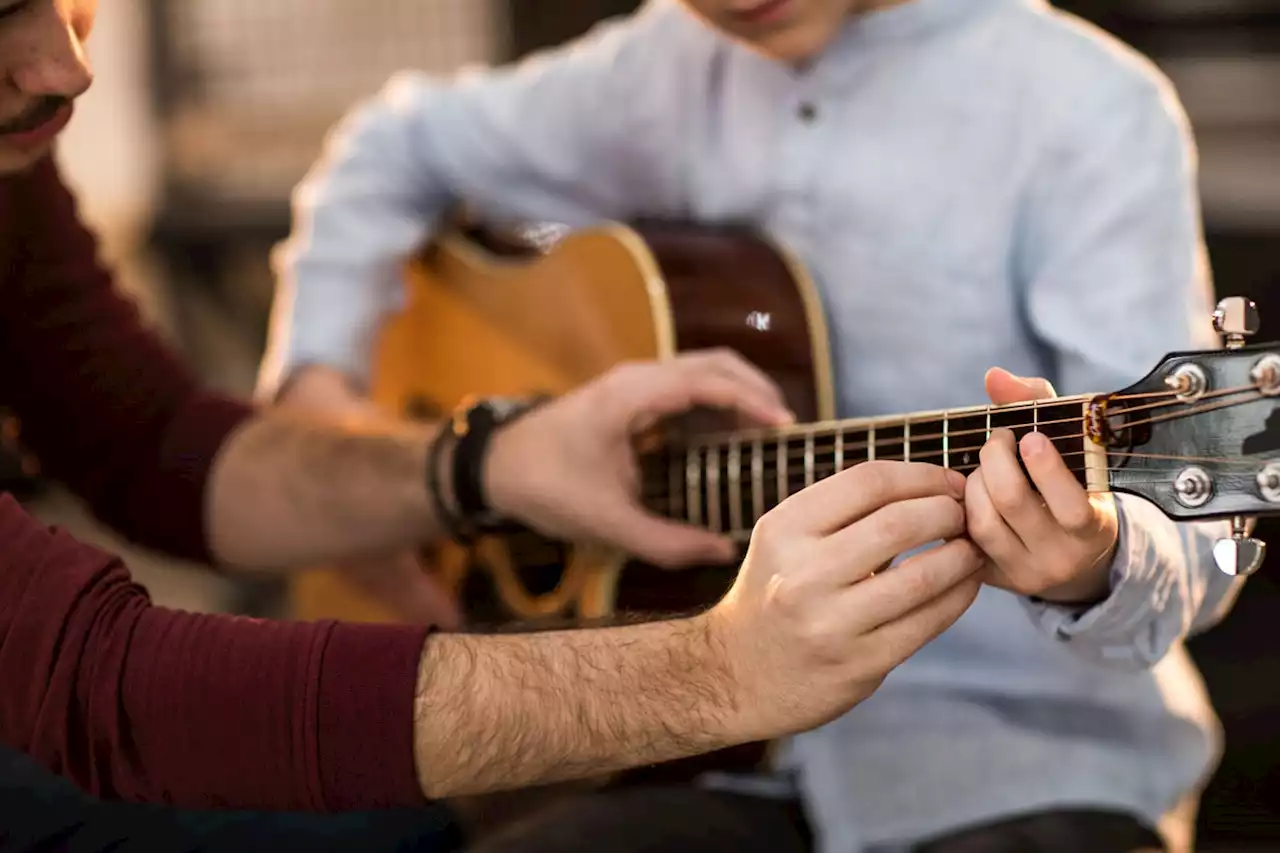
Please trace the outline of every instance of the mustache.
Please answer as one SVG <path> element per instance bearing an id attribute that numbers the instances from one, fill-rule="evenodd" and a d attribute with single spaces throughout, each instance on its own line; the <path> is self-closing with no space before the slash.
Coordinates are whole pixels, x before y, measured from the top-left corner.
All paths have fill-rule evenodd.
<path id="1" fill-rule="evenodd" d="M 21 115 L 0 125 L 0 135 L 7 135 L 27 132 L 36 129 L 48 122 L 62 109 L 71 103 L 71 99 L 58 96 L 46 96 L 39 100 Z"/>

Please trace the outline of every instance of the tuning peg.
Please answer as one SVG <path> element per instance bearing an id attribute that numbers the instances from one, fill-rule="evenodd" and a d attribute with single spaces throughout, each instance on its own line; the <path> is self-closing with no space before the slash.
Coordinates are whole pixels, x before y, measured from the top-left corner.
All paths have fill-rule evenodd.
<path id="1" fill-rule="evenodd" d="M 1255 573 L 1261 566 L 1266 554 L 1266 543 L 1248 535 L 1248 519 L 1236 516 L 1232 521 L 1232 537 L 1218 540 L 1213 549 L 1214 560 L 1218 568 L 1227 575 L 1239 577 L 1247 577 Z"/>
<path id="2" fill-rule="evenodd" d="M 1215 330 L 1226 338 L 1225 345 L 1228 349 L 1237 349 L 1244 346 L 1247 338 L 1257 333 L 1261 327 L 1260 315 L 1254 302 L 1244 297 L 1228 297 L 1219 301 L 1213 314 L 1213 325 Z"/>

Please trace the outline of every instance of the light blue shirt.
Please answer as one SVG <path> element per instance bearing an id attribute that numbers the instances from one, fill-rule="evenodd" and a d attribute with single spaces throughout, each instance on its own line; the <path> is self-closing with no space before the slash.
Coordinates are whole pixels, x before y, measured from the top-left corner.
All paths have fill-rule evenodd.
<path id="1" fill-rule="evenodd" d="M 279 255 L 280 288 L 261 385 L 266 394 L 296 365 L 322 362 L 365 376 L 378 322 L 400 305 L 401 265 L 457 199 L 494 221 L 554 221 L 577 226 L 644 215 L 751 221 L 799 253 L 819 282 L 831 328 L 841 415 L 858 416 L 966 406 L 984 401 L 983 373 L 991 365 L 1051 378 L 1061 393 L 1113 391 L 1140 378 L 1171 350 L 1216 347 L 1188 128 L 1172 90 L 1148 63 L 1094 30 L 1036 0 L 920 0 L 851 20 L 834 45 L 804 74 L 782 67 L 718 35 L 672 0 L 659 0 L 572 45 L 509 68 L 441 78 L 405 73 L 345 121 L 296 198 L 296 230 Z M 1213 567 L 1209 551 L 1224 525 L 1175 525 L 1144 501 L 1122 498 L 1120 539 L 1109 600 L 1081 615 L 987 588 L 960 622 L 894 672 L 874 696 L 838 721 L 787 742 L 779 760 L 793 770 L 826 852 L 852 853 L 1040 807 L 1090 805 L 1132 810 L 1154 823 L 1205 780 L 1221 749 L 1218 724 L 1181 641 L 1220 619 L 1240 587 Z"/>

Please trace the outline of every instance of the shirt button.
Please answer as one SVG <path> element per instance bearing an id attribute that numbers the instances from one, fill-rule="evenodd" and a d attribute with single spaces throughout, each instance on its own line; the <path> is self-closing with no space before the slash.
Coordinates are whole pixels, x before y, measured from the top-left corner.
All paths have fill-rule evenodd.
<path id="1" fill-rule="evenodd" d="M 818 110 L 812 102 L 804 102 L 798 106 L 797 114 L 800 120 L 805 123 L 809 123 L 816 119 Z"/>

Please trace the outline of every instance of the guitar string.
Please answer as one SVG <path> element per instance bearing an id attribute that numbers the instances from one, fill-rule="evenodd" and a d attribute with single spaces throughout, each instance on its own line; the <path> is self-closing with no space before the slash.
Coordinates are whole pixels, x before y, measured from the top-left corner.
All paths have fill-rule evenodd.
<path id="1" fill-rule="evenodd" d="M 672 496 L 664 494 L 647 498 L 645 503 L 650 510 L 672 517 L 684 516 L 685 512 L 675 513 L 677 503 Z M 759 518 L 755 511 L 753 500 L 749 495 L 741 495 L 738 502 L 742 509 L 742 517 L 753 522 Z M 1126 487 L 1146 485 L 1172 485 L 1167 478 L 1155 479 L 1127 480 L 1118 485 Z M 1085 492 L 1090 495 L 1103 495 L 1115 493 L 1113 489 L 1092 487 L 1085 485 Z M 949 468 L 962 473 L 972 473 L 980 466 L 971 464 Z M 748 528 L 733 528 L 715 531 L 728 535 L 750 532 Z M 1109 473 L 1126 472 L 1133 469 L 1114 466 L 1109 466 L 1102 469 Z M 823 479 L 837 472 L 833 470 L 821 478 L 815 477 L 815 482 L 819 479 Z M 765 490 L 770 499 L 776 497 L 776 493 Z M 764 507 L 764 512 L 777 505 L 775 500 L 771 505 Z M 683 496 L 678 506 L 684 507 Z M 798 489 L 787 493 L 793 495 Z M 730 497 L 725 493 L 724 498 Z"/>
<path id="2" fill-rule="evenodd" d="M 1229 458 L 1147 453 L 1113 450 L 1107 452 L 1108 458 L 1139 459 L 1234 466 L 1251 466 L 1264 457 L 1256 456 Z M 834 462 L 816 461 L 811 467 L 815 481 L 843 471 L 860 463 L 851 459 L 851 465 L 837 471 Z M 973 471 L 980 467 L 979 463 L 960 463 L 948 466 L 948 470 Z M 1089 451 L 1058 451 L 1063 460 L 1087 455 Z M 778 468 L 771 460 L 765 467 L 766 479 L 775 480 Z M 941 452 L 927 453 L 912 456 L 912 461 L 922 461 L 943 456 Z M 1117 466 L 1102 466 L 1092 470 L 1112 472 L 1132 470 Z M 666 478 L 660 477 L 645 481 L 667 486 Z M 980 448 L 969 448 L 951 451 L 952 454 L 974 452 Z M 789 481 L 805 472 L 787 471 Z M 886 457 L 886 461 L 906 461 L 902 458 Z M 1086 468 L 1072 473 L 1085 473 Z M 729 471 L 727 465 L 722 471 Z"/>
<path id="3" fill-rule="evenodd" d="M 1126 429 L 1217 410 L 1233 406 L 1241 405 L 1265 398 L 1260 394 L 1255 400 L 1235 401 L 1221 401 L 1125 424 Z M 920 452 L 911 454 L 912 461 L 927 461 L 935 459 L 944 459 L 957 454 L 975 453 L 981 450 L 981 445 L 953 448 L 920 450 Z M 1050 436 L 1051 442 L 1072 441 L 1089 437 L 1086 433 L 1077 433 L 1064 436 Z M 846 445 L 845 450 L 866 450 L 870 448 L 870 443 Z M 667 479 L 669 475 L 670 465 L 666 465 L 664 471 L 656 472 L 661 479 Z M 1062 452 L 1063 457 L 1085 455 L 1087 451 Z M 770 468 L 776 470 L 779 461 L 775 455 L 774 459 L 768 460 Z M 784 460 L 788 465 L 792 459 L 797 457 L 788 452 Z M 905 455 L 902 460 L 887 456 L 887 461 L 903 461 Z M 668 461 L 674 463 L 677 457 L 668 455 Z M 1104 451 L 1110 455 L 1114 455 L 1120 451 Z M 1023 427 L 1030 426 L 1034 428 L 1037 424 L 1024 424 Z M 904 441 L 898 440 L 893 444 L 902 445 Z M 975 431 L 970 434 L 985 433 L 985 431 Z M 912 439 L 918 441 L 924 439 Z"/>
<path id="4" fill-rule="evenodd" d="M 778 429 L 755 429 L 713 432 L 679 443 L 680 447 L 690 450 L 758 441 L 782 441 L 794 437 L 809 438 L 829 437 L 850 432 L 867 432 L 873 429 L 893 429 L 987 416 L 1002 417 L 1016 413 L 1050 410 L 1056 407 L 1080 405 L 1092 401 L 1103 403 L 1124 399 L 1154 399 L 1166 401 L 1150 403 L 1144 406 L 1126 406 L 1114 411 L 1103 406 L 1103 413 L 1110 417 L 1179 403 L 1177 390 L 1128 395 L 1104 396 L 1079 395 L 1003 406 L 971 407 L 903 417 L 867 418 L 794 425 Z M 1254 384 L 1204 393 L 1199 399 L 1212 399 L 1259 390 Z M 942 438 L 942 434 L 920 438 Z M 1032 425 L 1021 424 L 1010 428 Z M 959 435 L 948 431 L 948 436 Z"/>
<path id="5" fill-rule="evenodd" d="M 682 513 L 676 513 L 673 506 L 650 503 L 646 506 L 652 511 L 678 520 L 684 517 Z M 1127 487 L 1149 485 L 1170 485 L 1166 479 L 1158 480 L 1129 480 L 1121 485 Z M 750 534 L 751 528 L 746 527 L 738 527 L 712 531 L 723 535 L 732 536 Z M 1115 491 L 1108 488 L 1101 488 L 1085 487 L 1087 495 L 1114 495 Z M 744 500 L 742 517 L 754 524 L 758 519 L 753 509 L 748 507 Z"/>
<path id="6" fill-rule="evenodd" d="M 1243 405 L 1245 401 L 1225 401 L 1201 406 L 1163 416 L 1158 416 L 1126 425 L 1132 427 L 1224 408 L 1236 405 Z M 1199 461 L 1226 464 L 1238 464 L 1230 459 L 1218 460 L 1200 457 L 1154 454 L 1144 454 L 1125 451 L 1106 451 L 1109 461 L 1111 457 L 1164 459 L 1189 462 Z M 941 458 L 955 453 L 962 454 L 979 451 L 981 447 L 969 447 L 943 451 L 925 451 L 918 455 L 913 455 L 913 459 L 921 461 L 934 458 Z M 824 474 L 823 478 L 837 473 L 835 464 L 818 463 L 810 466 L 810 470 L 806 472 L 806 479 L 811 473 L 816 481 L 819 464 Z M 664 500 L 669 504 L 675 502 L 675 495 L 664 492 L 658 495 L 651 496 L 647 500 Z M 961 472 L 977 470 L 980 465 L 971 463 L 948 467 Z M 1087 437 L 1082 433 L 1077 435 L 1050 438 L 1055 441 L 1073 440 Z M 1086 455 L 1088 451 L 1069 451 L 1060 454 L 1065 458 Z M 1106 466 L 1100 470 L 1110 473 L 1129 469 Z M 773 475 L 778 474 L 776 461 L 769 466 Z M 1246 464 L 1253 461 L 1253 457 L 1238 460 L 1239 464 Z M 669 485 L 664 476 L 662 480 L 664 487 Z M 788 471 L 785 475 L 790 480 L 792 475 Z M 1266 399 L 1261 394 L 1257 399 Z M 824 473 L 829 469 L 831 474 Z M 1108 491 L 1104 489 L 1092 491 Z"/>
<path id="7" fill-rule="evenodd" d="M 899 445 L 905 440 L 915 443 L 987 434 L 998 429 L 1017 430 L 1030 428 L 1037 431 L 1043 427 L 1084 422 L 1088 416 L 1081 414 L 1070 417 L 1011 424 L 993 424 L 990 430 L 985 427 L 919 435 L 913 434 L 908 438 L 894 436 L 844 443 L 845 450 L 860 450 L 875 447 Z M 722 451 L 735 445 L 751 444 L 758 440 L 767 445 L 785 441 L 789 450 L 799 455 L 806 452 L 805 447 L 794 445 L 792 436 L 778 436 L 770 439 L 754 439 L 734 438 L 724 442 L 712 441 L 702 438 L 686 443 L 674 443 L 665 450 L 671 453 L 691 452 L 714 449 Z M 851 432 L 870 432 L 871 426 L 864 429 L 841 429 L 834 433 L 804 431 L 795 436 L 806 440 L 833 439 Z M 1114 417 L 1176 405 L 1177 401 L 1131 407 L 1107 412 L 1106 417 Z M 942 419 L 922 419 L 918 421 L 897 421 L 877 429 L 905 429 L 914 426 L 942 422 Z M 1257 393 L 1257 389 L 1250 385 L 1234 389 L 1226 389 L 1210 394 L 1206 394 L 1204 398 L 1218 398 L 1246 393 Z M 985 417 L 985 410 L 979 410 L 973 414 L 956 416 L 947 420 L 962 420 Z M 1121 424 L 1125 429 L 1157 422 L 1150 419 Z M 1040 412 L 1065 404 L 1057 401 L 1039 406 Z M 1007 410 L 992 409 L 992 416 L 1004 414 Z M 1059 437 L 1064 439 L 1083 437 L 1083 435 Z"/>
<path id="8" fill-rule="evenodd" d="M 1255 464 L 1262 457 L 1222 458 L 1185 456 L 1166 454 L 1149 454 L 1117 451 L 1107 455 L 1128 459 L 1147 459 L 1233 466 L 1247 466 Z M 833 463 L 813 465 L 814 482 L 824 479 L 850 469 L 846 468 L 838 471 Z M 975 471 L 981 466 L 977 463 L 963 463 L 947 467 L 948 469 L 963 473 Z M 1091 470 L 1119 473 L 1134 471 L 1125 466 L 1106 465 Z M 659 493 L 648 496 L 656 500 L 674 497 L 668 493 Z M 1083 455 L 1084 451 L 1060 454 L 1065 457 Z M 794 472 L 788 472 L 788 485 L 796 478 Z M 772 486 L 775 476 L 766 476 Z M 776 469 L 768 471 L 768 475 L 776 475 Z M 1140 481 L 1126 481 L 1127 485 Z M 1167 482 L 1165 479 L 1151 482 Z M 1072 473 L 1086 473 L 1082 471 Z"/>

